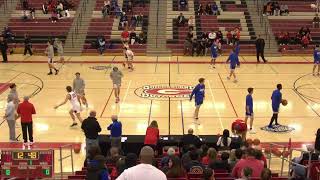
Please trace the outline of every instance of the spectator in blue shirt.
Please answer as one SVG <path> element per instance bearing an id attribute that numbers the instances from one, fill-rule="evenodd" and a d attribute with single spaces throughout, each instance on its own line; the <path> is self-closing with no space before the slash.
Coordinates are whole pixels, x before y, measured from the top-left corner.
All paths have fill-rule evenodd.
<path id="1" fill-rule="evenodd" d="M 211 5 L 213 15 L 218 15 L 218 7 L 215 2 Z"/>
<path id="2" fill-rule="evenodd" d="M 320 54 L 319 45 L 316 45 L 315 49 L 314 50 L 313 57 L 314 55 L 314 63 L 313 72 L 313 76 L 317 75 L 316 74 L 315 72 L 316 68 L 317 67 L 318 67 L 318 71 L 317 73 L 318 77 L 320 74 Z"/>
<path id="3" fill-rule="evenodd" d="M 113 123 L 109 125 L 107 129 L 110 130 L 111 147 L 118 147 L 120 150 L 121 146 L 121 141 L 122 129 L 122 125 L 120 121 L 118 121 L 118 117 L 115 115 L 114 114 L 111 118 Z"/>
<path id="4" fill-rule="evenodd" d="M 204 83 L 205 79 L 204 78 L 200 78 L 199 80 L 199 84 L 194 88 L 190 96 L 190 102 L 192 99 L 194 95 L 195 97 L 195 104 L 196 108 L 194 113 L 194 117 L 197 121 L 199 112 L 200 107 L 203 103 L 203 102 L 205 95 L 205 87 Z"/>
<path id="5" fill-rule="evenodd" d="M 235 70 L 236 66 L 239 66 L 240 65 L 238 57 L 238 53 L 237 55 L 236 50 L 237 49 L 233 48 L 231 54 L 230 54 L 228 59 L 227 62 L 230 62 L 230 74 L 227 78 L 229 81 L 232 75 L 234 78 L 234 83 L 238 82 L 236 77 Z"/>
<path id="6" fill-rule="evenodd" d="M 254 133 L 254 131 L 252 129 L 253 121 L 254 117 L 253 114 L 254 116 L 253 109 L 253 100 L 252 96 L 253 92 L 253 88 L 249 87 L 251 88 L 248 88 L 248 95 L 246 97 L 246 105 L 245 109 L 246 111 L 245 122 L 247 125 L 247 121 L 250 117 L 250 133 Z"/>
<path id="7" fill-rule="evenodd" d="M 282 101 L 282 93 L 280 92 L 282 88 L 282 85 L 281 84 L 277 84 L 277 89 L 273 91 L 271 98 L 272 102 L 272 105 L 273 115 L 271 119 L 268 127 L 270 128 L 274 128 L 273 127 L 272 125 L 275 120 L 275 125 L 279 125 L 278 122 L 278 116 L 280 105 Z"/>
<path id="8" fill-rule="evenodd" d="M 185 10 L 187 6 L 187 0 L 181 0 L 179 1 L 180 9 L 181 10 Z"/>

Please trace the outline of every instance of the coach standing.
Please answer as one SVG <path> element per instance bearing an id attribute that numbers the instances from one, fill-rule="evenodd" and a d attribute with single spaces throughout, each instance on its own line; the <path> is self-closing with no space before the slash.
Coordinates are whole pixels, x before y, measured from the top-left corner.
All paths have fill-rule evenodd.
<path id="1" fill-rule="evenodd" d="M 29 102 L 29 98 L 30 97 L 26 96 L 24 97 L 24 101 L 18 105 L 17 114 L 18 112 L 18 119 L 20 116 L 21 120 L 21 124 L 24 142 L 23 145 L 23 147 L 29 145 L 32 146 L 33 144 L 33 130 L 32 115 L 37 113 L 36 112 L 34 106 Z M 29 141 L 30 141 L 28 145 L 28 142 L 28 134 L 29 136 Z"/>
<path id="2" fill-rule="evenodd" d="M 260 35 L 259 34 L 258 38 L 255 43 L 256 45 L 256 52 L 257 60 L 258 64 L 260 62 L 259 57 L 260 56 L 261 56 L 265 64 L 267 62 L 265 58 L 264 59 L 264 54 L 265 42 L 263 38 L 262 39 Z"/>
<path id="3" fill-rule="evenodd" d="M 96 115 L 96 111 L 91 111 L 88 118 L 86 119 L 82 122 L 81 129 L 84 131 L 86 139 L 86 152 L 88 157 L 88 151 L 91 147 L 95 146 L 99 146 L 98 137 L 98 133 L 101 132 L 101 128 L 98 121 L 97 122 Z"/>
<path id="4" fill-rule="evenodd" d="M 121 146 L 121 142 L 122 128 L 122 124 L 119 120 L 118 122 L 118 117 L 116 115 L 112 115 L 111 120 L 112 118 L 112 124 L 109 125 L 107 129 L 110 130 L 110 137 L 111 143 L 111 147 L 118 147 L 120 150 Z"/>
<path id="5" fill-rule="evenodd" d="M 7 63 L 8 61 L 7 56 L 7 52 L 8 46 L 6 40 L 4 40 L 4 39 L 1 35 L 0 37 L 0 50 L 2 55 L 3 61 L 3 63 Z"/>

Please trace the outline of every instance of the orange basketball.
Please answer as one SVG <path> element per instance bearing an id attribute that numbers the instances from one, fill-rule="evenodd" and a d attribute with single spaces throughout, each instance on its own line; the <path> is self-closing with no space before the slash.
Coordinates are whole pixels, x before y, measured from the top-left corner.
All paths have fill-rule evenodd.
<path id="1" fill-rule="evenodd" d="M 260 145 L 260 140 L 258 139 L 254 139 L 253 141 L 253 145 L 257 146 Z"/>
<path id="2" fill-rule="evenodd" d="M 283 99 L 281 103 L 282 103 L 283 106 L 286 106 L 288 103 L 288 101 L 284 99 Z"/>
<path id="3" fill-rule="evenodd" d="M 81 146 L 80 144 L 79 144 L 77 144 L 73 146 L 74 153 L 78 154 L 79 152 L 80 154 Z"/>

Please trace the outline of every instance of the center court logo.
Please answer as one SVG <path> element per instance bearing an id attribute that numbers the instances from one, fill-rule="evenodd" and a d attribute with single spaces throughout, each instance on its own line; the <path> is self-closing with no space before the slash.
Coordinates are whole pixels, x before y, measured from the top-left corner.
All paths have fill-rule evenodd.
<path id="1" fill-rule="evenodd" d="M 181 100 L 189 98 L 190 95 L 193 89 L 193 86 L 186 85 L 180 84 L 170 84 L 172 85 L 166 84 L 156 84 L 152 85 L 145 85 L 141 87 L 136 89 L 135 92 L 136 95 L 142 98 L 146 98 L 152 100 L 168 100 L 169 98 L 172 100 Z"/>

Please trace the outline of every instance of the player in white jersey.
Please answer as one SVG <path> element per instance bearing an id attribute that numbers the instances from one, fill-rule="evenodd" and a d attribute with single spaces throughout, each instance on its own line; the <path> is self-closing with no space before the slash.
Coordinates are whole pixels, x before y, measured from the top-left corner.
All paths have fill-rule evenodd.
<path id="1" fill-rule="evenodd" d="M 73 121 L 73 124 L 70 126 L 72 127 L 77 125 L 74 114 L 75 114 L 78 120 L 82 123 L 82 119 L 80 115 L 81 109 L 81 104 L 80 97 L 73 91 L 71 86 L 67 86 L 66 89 L 68 93 L 65 98 L 64 102 L 63 102 L 58 105 L 54 107 L 56 109 L 63 105 L 67 103 L 67 101 L 71 101 L 70 102 L 72 106 L 72 109 L 70 109 L 69 113 Z"/>
<path id="2" fill-rule="evenodd" d="M 134 67 L 133 69 L 133 66 L 132 62 L 134 58 L 134 54 L 130 48 L 128 47 L 126 47 L 126 49 L 125 53 L 127 62 L 128 68 L 130 71 L 133 71 Z"/>

